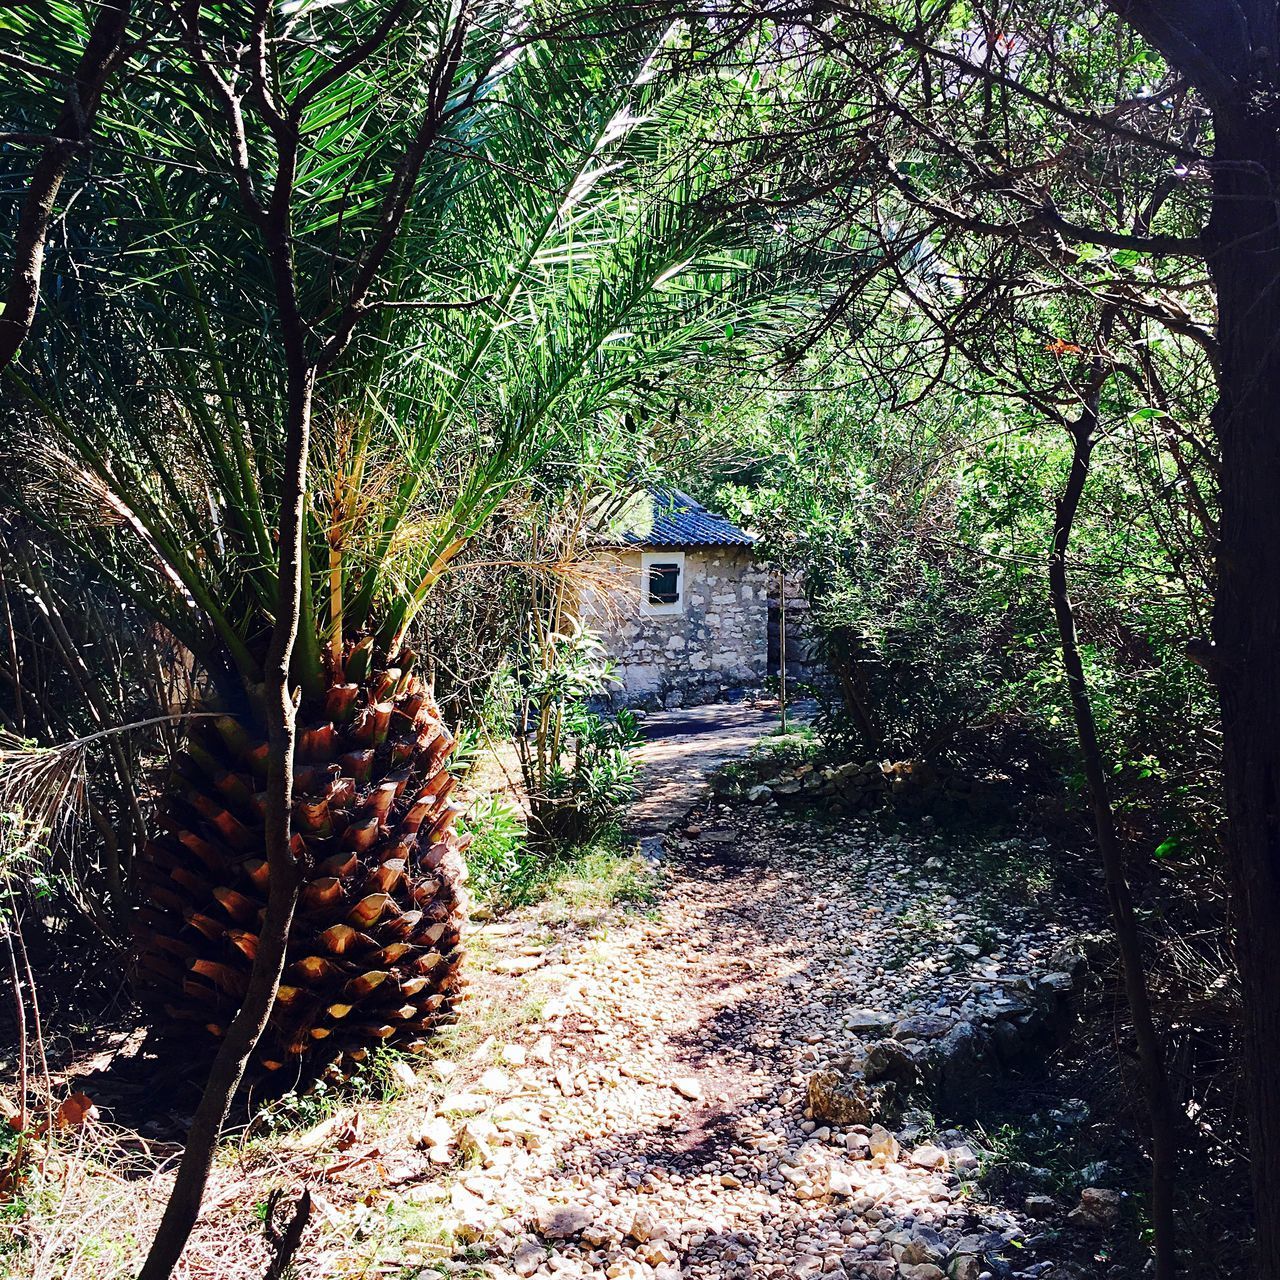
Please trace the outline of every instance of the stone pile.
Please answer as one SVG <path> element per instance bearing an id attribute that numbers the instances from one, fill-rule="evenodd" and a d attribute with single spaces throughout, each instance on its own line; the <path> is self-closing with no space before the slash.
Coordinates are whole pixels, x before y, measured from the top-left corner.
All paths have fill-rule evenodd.
<path id="1" fill-rule="evenodd" d="M 768 759 L 758 761 L 744 794 L 754 803 L 776 802 L 781 808 L 820 804 L 835 813 L 868 814 L 888 805 L 911 813 L 980 813 L 989 809 L 998 797 L 992 787 L 960 772 L 942 769 L 927 762 L 909 760 L 817 765 L 811 763 L 776 768 Z M 730 777 L 717 783 L 721 795 L 731 793 L 740 783 Z"/>
<path id="2" fill-rule="evenodd" d="M 937 1109 L 951 1117 L 970 1116 L 1006 1068 L 1061 1040 L 1072 1018 L 1070 1002 L 1086 971 L 1083 957 L 1067 955 L 1072 969 L 1010 979 L 980 1002 L 970 1018 L 954 1018 L 922 1013 L 893 1022 L 890 1016 L 864 1010 L 865 1035 L 887 1032 L 884 1038 L 869 1039 L 856 1051 L 835 1055 L 810 1076 L 807 1087 L 808 1104 L 817 1118 L 835 1124 L 895 1123 L 909 1105 Z"/>

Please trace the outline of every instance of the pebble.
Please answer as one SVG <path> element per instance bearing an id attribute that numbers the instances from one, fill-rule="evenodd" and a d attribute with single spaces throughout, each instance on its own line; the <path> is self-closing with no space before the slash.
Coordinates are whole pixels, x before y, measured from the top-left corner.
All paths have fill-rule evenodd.
<path id="1" fill-rule="evenodd" d="M 1026 1218 L 984 1201 L 982 1188 L 956 1177 L 977 1171 L 980 1143 L 961 1131 L 834 1124 L 806 1115 L 806 1082 L 821 1064 L 891 1035 L 902 1041 L 928 1039 L 977 1014 L 1006 989 L 1003 975 L 1039 973 L 1036 955 L 1053 955 L 1073 942 L 1067 927 L 1004 908 L 998 923 L 983 919 L 976 896 L 946 886 L 944 865 L 929 869 L 913 835 L 886 836 L 850 818 L 837 830 L 812 828 L 768 806 L 714 807 L 695 845 L 668 836 L 657 912 L 617 914 L 587 929 L 555 924 L 553 946 L 534 906 L 485 928 L 495 961 L 472 976 L 467 998 L 540 1010 L 524 1034 L 496 1035 L 484 1053 L 436 1071 L 452 1090 L 421 1135 L 433 1158 L 468 1158 L 454 1209 L 460 1236 L 487 1250 L 486 1273 L 538 1280 L 981 1280 L 985 1241 L 1035 1237 L 1040 1203 L 1019 1206 Z M 1109 1212 L 1105 1193 L 1079 1206 L 1096 1223 Z M 1029 1244 L 1017 1261 L 1024 1273 L 1038 1258 Z M 446 1271 L 475 1266 L 461 1250 Z M 999 939 L 982 954 L 971 938 Z"/>

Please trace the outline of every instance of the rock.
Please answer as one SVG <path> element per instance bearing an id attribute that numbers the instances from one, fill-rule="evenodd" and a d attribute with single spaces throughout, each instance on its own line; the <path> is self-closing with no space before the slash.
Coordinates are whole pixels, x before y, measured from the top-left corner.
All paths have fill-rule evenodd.
<path id="1" fill-rule="evenodd" d="M 942 1037 L 950 1030 L 953 1024 L 949 1019 L 929 1014 L 921 1014 L 902 1019 L 894 1025 L 892 1031 L 893 1038 L 899 1040 L 918 1039 L 929 1040 Z"/>
<path id="2" fill-rule="evenodd" d="M 686 1099 L 693 1101 L 699 1100 L 703 1094 L 702 1084 L 695 1077 L 675 1077 L 670 1081 L 670 1085 L 673 1090 Z"/>
<path id="3" fill-rule="evenodd" d="M 643 1263 L 639 1261 L 625 1258 L 619 1258 L 609 1264 L 605 1272 L 609 1280 L 648 1280 L 654 1273 Z"/>
<path id="4" fill-rule="evenodd" d="M 732 1190 L 740 1189 L 743 1185 L 741 1179 L 731 1173 L 726 1173 L 721 1175 L 719 1180 L 722 1187 Z"/>
<path id="5" fill-rule="evenodd" d="M 668 1233 L 664 1224 L 648 1211 L 643 1209 L 636 1212 L 626 1233 L 629 1238 L 641 1244 L 647 1243 L 653 1240 L 661 1238 Z"/>
<path id="6" fill-rule="evenodd" d="M 418 1083 L 418 1077 L 412 1066 L 402 1058 L 392 1057 L 388 1065 L 390 1074 L 396 1086 L 405 1090 L 414 1089 Z"/>
<path id="7" fill-rule="evenodd" d="M 588 1247 L 594 1249 L 602 1248 L 615 1239 L 616 1233 L 603 1223 L 595 1222 L 583 1229 L 580 1235 L 581 1242 Z"/>
<path id="8" fill-rule="evenodd" d="M 858 1157 L 865 1157 L 869 1155 L 869 1139 L 865 1133 L 851 1131 L 846 1134 L 844 1140 L 845 1149 Z"/>
<path id="9" fill-rule="evenodd" d="M 773 795 L 772 789 L 768 785 L 762 784 L 757 784 L 749 789 L 747 793 L 747 800 L 752 803 L 757 804 L 763 804 L 772 799 Z"/>
<path id="10" fill-rule="evenodd" d="M 947 1111 L 955 1113 L 967 1112 L 973 1106 L 990 1074 L 987 1062 L 987 1041 L 969 1021 L 962 1021 L 953 1025 L 937 1044 L 935 1060 L 938 1078 L 937 1096 L 939 1101 Z"/>
<path id="11" fill-rule="evenodd" d="M 497 1132 L 494 1126 L 490 1123 L 473 1119 L 464 1124 L 457 1133 L 457 1142 L 458 1150 L 464 1157 L 478 1161 L 486 1168 L 492 1167 L 495 1161 L 491 1144 L 496 1138 Z"/>
<path id="12" fill-rule="evenodd" d="M 880 1032 L 892 1027 L 896 1019 L 895 1015 L 888 1013 L 867 1009 L 860 1009 L 844 1016 L 845 1026 L 853 1033 L 860 1034 Z"/>
<path id="13" fill-rule="evenodd" d="M 1044 1219 L 1053 1216 L 1058 1207 L 1056 1201 L 1050 1196 L 1042 1194 L 1033 1194 L 1027 1196 L 1024 1203 L 1024 1210 L 1028 1216 L 1037 1219 Z"/>
<path id="14" fill-rule="evenodd" d="M 653 1266 L 671 1265 L 678 1262 L 678 1251 L 666 1240 L 654 1240 L 643 1246 L 639 1252 L 644 1261 Z"/>
<path id="15" fill-rule="evenodd" d="M 970 1254 L 953 1257 L 947 1265 L 946 1274 L 949 1280 L 978 1280 L 982 1273 L 982 1263 L 977 1256 Z"/>
<path id="16" fill-rule="evenodd" d="M 945 1280 L 945 1274 L 939 1266 L 931 1263 L 899 1265 L 899 1276 L 904 1280 Z"/>
<path id="17" fill-rule="evenodd" d="M 454 1129 L 443 1116 L 435 1116 L 424 1122 L 415 1133 L 413 1141 L 418 1147 L 433 1148 L 443 1147 L 447 1149 L 454 1140 Z"/>
<path id="18" fill-rule="evenodd" d="M 525 1241 L 518 1245 L 512 1256 L 512 1268 L 518 1276 L 527 1277 L 533 1275 L 547 1258 L 547 1251 L 542 1247 L 532 1242 Z"/>
<path id="19" fill-rule="evenodd" d="M 899 1273 L 896 1263 L 880 1260 L 860 1260 L 855 1263 L 851 1274 L 861 1280 L 895 1280 Z"/>
<path id="20" fill-rule="evenodd" d="M 935 1231 L 926 1227 L 919 1227 L 912 1234 L 902 1249 L 899 1261 L 907 1265 L 932 1264 L 939 1264 L 946 1258 L 947 1248 L 940 1235 Z"/>
<path id="21" fill-rule="evenodd" d="M 536 1220 L 539 1232 L 545 1237 L 551 1239 L 565 1239 L 576 1235 L 593 1222 L 595 1215 L 594 1211 L 586 1206 L 565 1204 L 548 1204 L 539 1209 Z"/>
<path id="22" fill-rule="evenodd" d="M 1120 1192 L 1100 1187 L 1086 1187 L 1081 1193 L 1080 1203 L 1068 1216 L 1068 1222 L 1080 1226 L 1104 1228 L 1114 1225 L 1119 1218 L 1122 1199 Z"/>
<path id="23" fill-rule="evenodd" d="M 1075 988 L 1075 982 L 1071 974 L 1064 972 L 1042 974 L 1036 981 L 1035 988 L 1037 994 L 1046 993 L 1056 996 L 1068 996 L 1072 994 Z"/>
<path id="24" fill-rule="evenodd" d="M 507 1044 L 502 1049 L 500 1055 L 504 1062 L 512 1066 L 519 1067 L 525 1065 L 527 1057 L 527 1051 L 524 1046 L 516 1044 Z"/>
<path id="25" fill-rule="evenodd" d="M 827 1193 L 834 1196 L 853 1197 L 859 1194 L 861 1187 L 853 1178 L 849 1169 L 839 1164 L 833 1163 L 826 1166 L 824 1180 Z"/>
<path id="26" fill-rule="evenodd" d="M 894 1081 L 868 1082 L 863 1071 L 863 1061 L 851 1054 L 835 1059 L 831 1066 L 810 1076 L 806 1089 L 807 1103 L 816 1120 L 839 1127 L 870 1124 L 880 1119 L 895 1119 L 897 1114 L 898 1086 Z"/>
<path id="27" fill-rule="evenodd" d="M 454 1218 L 453 1230 L 455 1235 L 465 1242 L 473 1242 L 483 1237 L 492 1213 L 486 1213 L 487 1206 L 482 1198 L 461 1184 L 455 1184 L 450 1191 L 449 1199 Z"/>
<path id="28" fill-rule="evenodd" d="M 475 1114 L 485 1110 L 489 1102 L 485 1098 L 477 1094 L 460 1092 L 446 1095 L 435 1107 L 438 1114 Z"/>
<path id="29" fill-rule="evenodd" d="M 889 1080 L 908 1088 L 915 1084 L 919 1077 L 919 1071 L 912 1055 L 897 1040 L 882 1040 L 872 1045 L 867 1052 L 864 1062 L 863 1073 L 867 1081 L 874 1082 Z"/>
<path id="30" fill-rule="evenodd" d="M 872 1126 L 869 1138 L 869 1147 L 872 1158 L 878 1157 L 888 1161 L 894 1161 L 898 1158 L 900 1149 L 898 1142 L 894 1135 L 878 1123 Z"/>
<path id="31" fill-rule="evenodd" d="M 496 1094 L 508 1094 L 514 1089 L 514 1083 L 508 1075 L 500 1069 L 495 1067 L 484 1072 L 478 1082 L 477 1087 L 489 1093 Z"/>
<path id="32" fill-rule="evenodd" d="M 947 1166 L 947 1152 L 932 1144 L 925 1144 L 913 1149 L 910 1158 L 912 1164 L 924 1169 L 938 1169 Z"/>

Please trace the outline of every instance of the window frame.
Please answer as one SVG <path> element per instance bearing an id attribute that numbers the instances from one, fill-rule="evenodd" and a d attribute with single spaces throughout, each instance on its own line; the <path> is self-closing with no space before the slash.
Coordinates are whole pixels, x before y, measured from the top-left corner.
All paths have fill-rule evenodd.
<path id="1" fill-rule="evenodd" d="M 640 571 L 640 600 L 642 616 L 657 617 L 682 615 L 685 611 L 687 588 L 687 578 L 685 552 L 679 551 L 648 551 L 642 553 Z M 662 565 L 674 565 L 677 573 L 677 599 L 671 603 L 655 602 L 650 599 L 651 568 Z"/>

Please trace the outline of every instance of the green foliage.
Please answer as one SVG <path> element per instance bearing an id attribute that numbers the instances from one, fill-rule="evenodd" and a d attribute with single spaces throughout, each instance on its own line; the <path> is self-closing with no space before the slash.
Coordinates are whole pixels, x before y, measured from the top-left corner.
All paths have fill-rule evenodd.
<path id="1" fill-rule="evenodd" d="M 526 876 L 510 884 L 503 899 L 504 905 L 538 906 L 541 920 L 551 926 L 561 923 L 589 924 L 601 914 L 618 908 L 634 910 L 647 908 L 657 901 L 657 881 L 654 871 L 634 849 L 623 844 L 615 835 L 605 834 L 586 847 L 580 847 L 550 861 L 539 859 Z"/>
<path id="2" fill-rule="evenodd" d="M 482 796 L 471 805 L 459 823 L 459 829 L 473 838 L 467 852 L 470 884 L 481 901 L 504 900 L 519 886 L 525 884 L 536 872 L 540 859 L 528 849 L 524 816 L 500 796 Z"/>
<path id="3" fill-rule="evenodd" d="M 300 114 L 295 263 L 300 310 L 316 344 L 326 342 L 366 245 L 378 236 L 384 191 L 422 118 L 423 85 L 461 31 L 454 92 L 434 134 L 400 239 L 375 283 L 355 341 L 315 389 L 315 448 L 306 526 L 307 564 L 296 678 L 315 693 L 324 650 L 370 633 L 395 654 L 428 596 L 477 532 L 547 458 L 589 434 L 631 434 L 670 403 L 664 370 L 712 366 L 724 346 L 740 356 L 780 329 L 791 279 L 768 249 L 756 245 L 750 218 L 718 194 L 731 177 L 729 156 L 706 144 L 720 107 L 753 114 L 760 90 L 683 56 L 686 30 L 586 6 L 557 11 L 557 38 L 536 36 L 537 13 L 486 3 L 447 18 L 415 8 L 387 42 L 351 69 L 336 60 L 382 21 L 380 5 L 359 1 L 299 9 L 272 59 L 275 96 Z M 274 568 L 286 383 L 265 246 L 244 211 L 222 119 L 181 45 L 140 43 L 124 97 L 103 123 L 102 165 L 87 175 L 47 266 L 61 293 L 7 389 L 15 470 L 27 481 L 7 499 L 74 548 L 133 605 L 163 623 L 221 684 L 256 684 L 276 599 Z M 84 27 L 78 13 L 59 5 L 60 28 L 21 8 L 24 35 L 59 63 Z M 40 116 L 47 86 L 26 72 L 4 78 L 0 111 L 6 121 Z M 208 49 L 237 50 L 244 12 L 217 3 L 199 11 Z M 256 109 L 244 113 L 253 182 L 268 182 L 277 142 Z"/>
<path id="4" fill-rule="evenodd" d="M 354 1063 L 341 1081 L 321 1077 L 303 1091 L 290 1091 L 260 1107 L 251 1121 L 250 1132 L 255 1136 L 271 1136 L 312 1127 L 354 1103 L 390 1102 L 405 1092 L 405 1083 L 394 1067 L 408 1061 L 403 1054 L 385 1046 L 377 1046 L 362 1061 Z"/>
<path id="5" fill-rule="evenodd" d="M 809 725 L 791 728 L 785 733 L 780 729 L 762 739 L 753 750 L 753 756 L 762 757 L 775 764 L 785 766 L 795 766 L 815 760 L 823 753 L 824 744 L 816 730 Z"/>
<path id="6" fill-rule="evenodd" d="M 623 709 L 610 718 L 593 711 L 590 700 L 605 694 L 613 680 L 611 665 L 597 636 L 574 622 L 555 630 L 535 613 L 526 643 L 495 681 L 495 698 L 509 709 L 530 809 L 529 836 L 532 846 L 548 853 L 590 844 L 617 825 L 635 795 L 635 766 L 631 752 L 639 736 L 635 715 Z"/>
<path id="7" fill-rule="evenodd" d="M 781 391 L 761 401 L 743 425 L 757 456 L 721 479 L 717 501 L 762 535 L 762 553 L 800 577 L 812 608 L 808 622 L 827 668 L 819 727 L 831 753 L 859 759 L 931 756 L 974 771 L 1004 774 L 1040 790 L 1055 790 L 1063 781 L 1083 808 L 1074 725 L 1061 669 L 1060 643 L 1048 596 L 1047 568 L 1054 507 L 1070 458 L 1062 426 L 994 396 L 976 371 L 968 395 L 927 388 L 904 372 L 897 391 L 912 407 L 887 417 L 883 384 L 870 385 L 852 373 L 836 394 Z M 1189 489 L 1160 432 L 1162 422 L 1123 385 L 1114 384 L 1104 408 L 1112 433 L 1096 452 L 1069 570 L 1091 698 L 1114 780 L 1115 802 L 1127 826 L 1169 865 L 1214 862 L 1220 809 L 1215 697 L 1202 672 L 1185 658 L 1186 637 L 1201 632 L 1209 594 L 1204 537 L 1185 505 Z M 844 357 L 822 352 L 814 362 L 845 369 Z M 918 331 L 917 320 L 891 320 L 905 337 Z"/>

